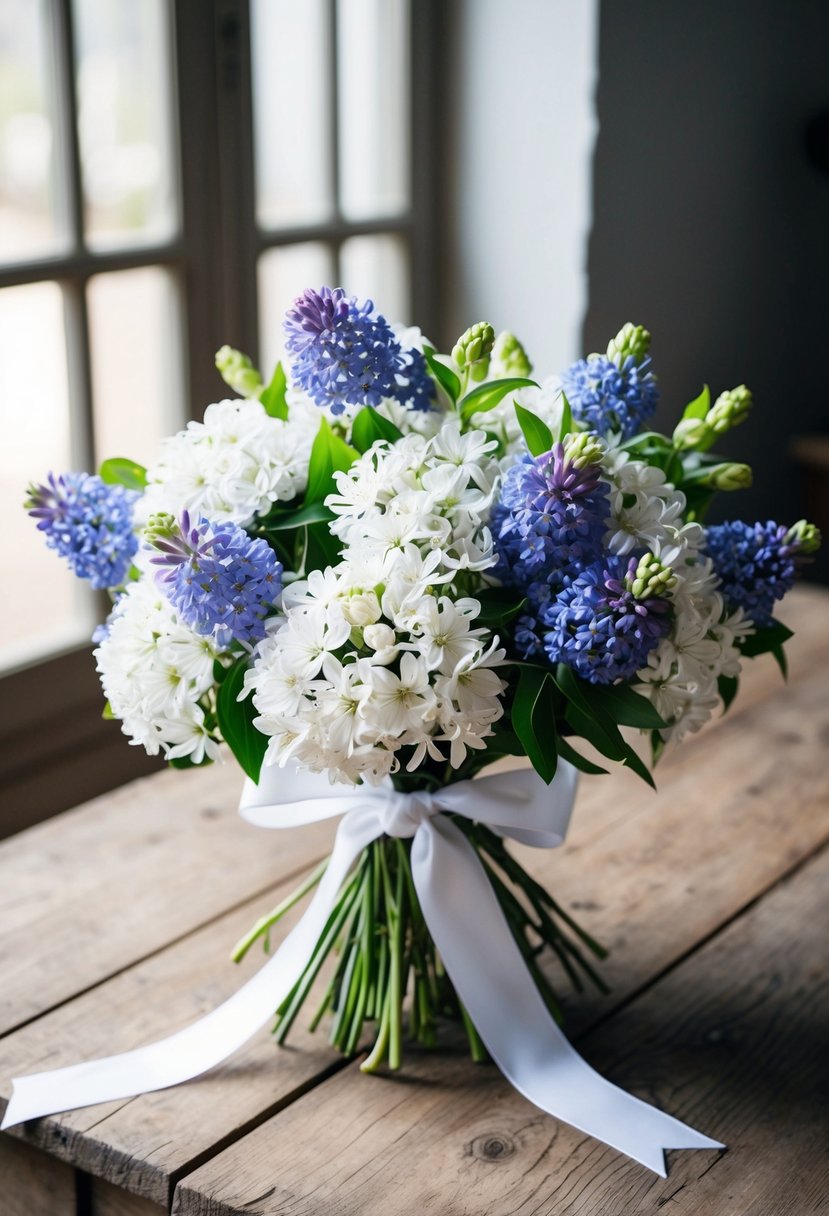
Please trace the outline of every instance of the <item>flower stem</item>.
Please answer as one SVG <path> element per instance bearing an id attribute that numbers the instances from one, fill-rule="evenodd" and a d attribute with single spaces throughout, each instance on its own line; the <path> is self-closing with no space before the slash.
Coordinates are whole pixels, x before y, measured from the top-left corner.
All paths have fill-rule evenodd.
<path id="1" fill-rule="evenodd" d="M 257 939 L 265 934 L 320 881 L 328 865 L 327 857 L 302 883 L 298 888 L 282 901 L 268 914 L 258 920 L 252 928 L 234 947 L 231 956 L 232 961 L 239 963 Z"/>

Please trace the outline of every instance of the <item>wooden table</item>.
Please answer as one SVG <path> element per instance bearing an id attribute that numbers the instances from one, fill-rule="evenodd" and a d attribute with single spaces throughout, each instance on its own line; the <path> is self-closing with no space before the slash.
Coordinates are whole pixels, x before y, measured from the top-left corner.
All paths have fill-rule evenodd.
<path id="1" fill-rule="evenodd" d="M 829 595 L 805 588 L 789 600 L 782 618 L 796 630 L 787 687 L 767 657 L 750 665 L 737 705 L 661 765 L 656 796 L 626 771 L 583 782 L 569 843 L 555 852 L 523 851 L 526 862 L 612 951 L 604 970 L 613 994 L 569 1000 L 571 1032 L 586 1058 L 612 1079 L 729 1145 L 728 1152 L 671 1152 L 667 1181 L 534 1109 L 490 1066 L 473 1066 L 452 1033 L 438 1054 L 410 1052 L 403 1074 L 369 1079 L 331 1053 L 324 1037 L 298 1028 L 287 1049 L 277 1049 L 265 1030 L 224 1066 L 185 1086 L 33 1122 L 0 1137 L 0 1208 L 5 1216 L 148 1216 L 170 1211 L 185 1216 L 381 1216 L 409 1213 L 586 1216 L 666 1212 L 699 1216 L 800 1216 L 829 1211 L 826 918 L 829 822 Z M 328 850 L 332 825 L 272 834 L 245 825 L 234 815 L 240 777 L 230 765 L 189 773 L 169 772 L 143 780 L 11 839 L 0 847 L 0 1092 L 5 1105 L 12 1076 L 133 1047 L 170 1033 L 213 1007 L 262 964 L 254 951 L 238 969 L 227 958 L 237 937 Z"/>

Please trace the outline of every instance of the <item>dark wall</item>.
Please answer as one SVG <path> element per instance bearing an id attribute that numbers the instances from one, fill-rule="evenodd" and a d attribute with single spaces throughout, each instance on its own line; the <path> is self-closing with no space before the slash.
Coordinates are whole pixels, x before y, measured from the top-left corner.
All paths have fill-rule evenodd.
<path id="1" fill-rule="evenodd" d="M 807 156 L 805 131 L 810 117 L 829 106 L 829 1 L 814 0 L 603 0 L 600 7 L 599 135 L 595 154 L 594 219 L 589 248 L 590 300 L 585 326 L 585 350 L 601 349 L 623 320 L 635 320 L 652 329 L 654 364 L 663 388 L 659 428 L 671 430 L 677 412 L 708 380 L 714 393 L 744 381 L 755 393 L 753 421 L 727 438 L 723 449 L 755 466 L 755 486 L 727 503 L 728 514 L 793 521 L 805 512 L 804 476 L 785 450 L 792 434 L 829 431 L 829 231 L 829 176 Z"/>

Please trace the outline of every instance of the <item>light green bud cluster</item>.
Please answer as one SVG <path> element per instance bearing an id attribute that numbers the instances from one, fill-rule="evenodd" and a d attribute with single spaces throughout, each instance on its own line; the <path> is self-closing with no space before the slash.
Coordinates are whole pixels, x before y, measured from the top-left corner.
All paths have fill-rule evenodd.
<path id="1" fill-rule="evenodd" d="M 712 432 L 704 418 L 688 418 L 680 420 L 673 432 L 673 446 L 678 450 L 694 449 L 707 446 L 712 441 Z"/>
<path id="2" fill-rule="evenodd" d="M 492 358 L 493 370 L 499 378 L 518 377 L 529 377 L 532 371 L 532 364 L 523 346 L 517 337 L 508 331 L 503 331 L 496 338 L 492 352 Z"/>
<path id="3" fill-rule="evenodd" d="M 639 599 L 668 595 L 675 587 L 677 582 L 676 577 L 670 567 L 665 566 L 655 555 L 648 553 L 640 559 L 633 579 L 627 579 L 626 584 L 634 596 Z"/>
<path id="4" fill-rule="evenodd" d="M 820 548 L 822 541 L 822 535 L 820 529 L 815 525 L 802 518 L 790 528 L 785 539 L 790 543 L 796 543 L 800 553 L 807 554 L 814 553 Z"/>
<path id="5" fill-rule="evenodd" d="M 471 380 L 483 380 L 487 373 L 495 340 L 494 328 L 488 322 L 478 322 L 468 328 L 458 340 L 452 351 L 452 357 L 460 369 L 466 371 Z"/>
<path id="6" fill-rule="evenodd" d="M 752 393 L 744 384 L 733 389 L 724 391 L 718 398 L 705 417 L 705 421 L 709 428 L 717 435 L 723 434 L 745 421 L 752 407 Z"/>
<path id="7" fill-rule="evenodd" d="M 619 366 L 631 355 L 638 364 L 647 354 L 650 346 L 651 334 L 642 326 L 628 322 L 609 343 L 607 349 L 607 357 Z"/>
<path id="8" fill-rule="evenodd" d="M 150 545 L 155 547 L 157 541 L 170 539 L 179 534 L 178 523 L 172 514 L 165 512 L 157 512 L 150 516 L 144 531 L 144 539 Z"/>
<path id="9" fill-rule="evenodd" d="M 751 486 L 753 480 L 751 467 L 747 464 L 730 462 L 711 466 L 706 470 L 704 475 L 697 480 L 696 484 L 713 489 L 725 491 L 731 491 L 745 489 Z"/>
<path id="10" fill-rule="evenodd" d="M 563 442 L 565 457 L 573 465 L 578 468 L 582 468 L 600 463 L 604 452 L 603 445 L 597 436 L 584 432 L 570 434 L 565 437 Z"/>
<path id="11" fill-rule="evenodd" d="M 215 365 L 227 385 L 240 395 L 247 398 L 257 397 L 261 391 L 263 382 L 259 373 L 248 356 L 228 345 L 224 345 L 215 354 Z"/>

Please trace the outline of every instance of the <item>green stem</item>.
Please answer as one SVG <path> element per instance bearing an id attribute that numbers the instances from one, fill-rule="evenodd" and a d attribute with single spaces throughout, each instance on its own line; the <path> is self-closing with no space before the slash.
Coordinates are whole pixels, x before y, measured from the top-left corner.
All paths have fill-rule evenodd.
<path id="1" fill-rule="evenodd" d="M 470 1051 L 473 1062 L 478 1063 L 486 1062 L 489 1058 L 488 1053 L 463 1003 L 459 1001 L 459 1009 L 469 1043 Z"/>
<path id="2" fill-rule="evenodd" d="M 298 888 L 276 906 L 271 912 L 259 919 L 248 933 L 237 943 L 232 952 L 231 960 L 238 963 L 246 954 L 255 941 L 261 936 L 265 934 L 320 881 L 328 865 L 327 857 L 303 882 Z"/>
<path id="3" fill-rule="evenodd" d="M 360 1070 L 365 1073 L 375 1073 L 382 1062 L 388 1047 L 390 1031 L 390 1008 L 393 1000 L 391 990 L 387 989 L 380 1023 L 376 1040 L 371 1052 L 360 1066 Z"/>

